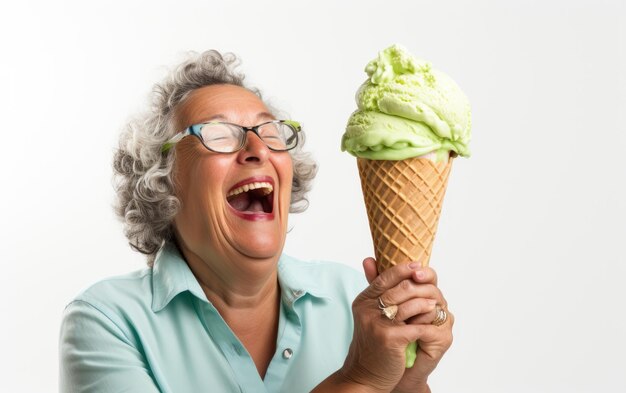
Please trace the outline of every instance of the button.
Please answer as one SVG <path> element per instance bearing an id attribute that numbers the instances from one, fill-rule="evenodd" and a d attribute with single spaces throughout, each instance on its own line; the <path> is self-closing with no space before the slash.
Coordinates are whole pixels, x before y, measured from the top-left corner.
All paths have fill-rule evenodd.
<path id="1" fill-rule="evenodd" d="M 291 358 L 293 354 L 293 350 L 291 348 L 287 348 L 283 351 L 282 355 L 284 359 L 289 359 Z"/>

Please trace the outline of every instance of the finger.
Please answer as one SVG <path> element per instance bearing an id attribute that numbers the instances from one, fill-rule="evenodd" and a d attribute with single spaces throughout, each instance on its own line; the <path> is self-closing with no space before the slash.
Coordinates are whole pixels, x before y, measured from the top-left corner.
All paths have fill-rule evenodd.
<path id="1" fill-rule="evenodd" d="M 437 315 L 437 309 L 435 306 L 434 310 L 424 313 L 415 316 L 405 320 L 405 323 L 410 324 L 431 324 L 436 319 Z M 452 322 L 454 318 L 452 313 L 444 307 L 444 309 L 447 315 L 446 321 L 440 326 L 444 326 L 447 324 Z"/>
<path id="2" fill-rule="evenodd" d="M 434 321 L 437 316 L 437 312 L 436 305 L 433 309 L 421 314 L 413 316 L 404 321 L 408 324 L 412 324 L 416 325 L 419 324 L 430 324 Z"/>
<path id="3" fill-rule="evenodd" d="M 438 282 L 438 278 L 435 270 L 429 267 L 423 267 L 416 270 L 412 278 L 417 283 L 428 283 L 432 284 L 436 286 Z"/>
<path id="4" fill-rule="evenodd" d="M 416 284 L 412 279 L 407 279 L 402 281 L 394 287 L 387 290 L 379 296 L 385 305 L 397 305 L 405 302 L 413 298 L 421 298 L 432 299 L 439 301 L 443 298 L 439 289 L 435 286 L 431 284 Z"/>
<path id="5" fill-rule="evenodd" d="M 378 274 L 374 258 L 368 257 L 363 260 L 363 266 L 365 274 L 367 281 L 371 284 Z"/>
<path id="6" fill-rule="evenodd" d="M 436 305 L 436 300 L 432 299 L 419 298 L 415 298 L 398 305 L 398 311 L 395 318 L 396 321 L 406 321 L 412 318 L 416 318 L 423 315 L 428 315 L 434 312 L 436 313 L 435 309 Z"/>
<path id="7" fill-rule="evenodd" d="M 419 268 L 419 264 L 415 263 L 411 263 L 409 264 L 403 264 L 390 267 L 381 273 L 372 281 L 370 285 L 363 293 L 363 294 L 371 299 L 375 299 L 387 290 L 395 286 L 404 280 L 408 280 L 416 269 Z"/>
<path id="8" fill-rule="evenodd" d="M 437 326 L 429 324 L 423 324 L 415 325 L 407 324 L 396 327 L 398 334 L 402 335 L 403 339 L 409 342 L 419 341 L 424 344 L 439 343 L 446 347 L 448 347 L 452 340 L 451 338 L 452 334 L 452 327 L 454 318 L 451 314 L 446 322 L 446 323 L 440 326 Z"/>

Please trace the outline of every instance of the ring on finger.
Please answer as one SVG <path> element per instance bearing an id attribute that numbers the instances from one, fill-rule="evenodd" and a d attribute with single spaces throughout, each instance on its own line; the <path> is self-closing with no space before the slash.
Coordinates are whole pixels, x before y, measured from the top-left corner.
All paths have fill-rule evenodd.
<path id="1" fill-rule="evenodd" d="M 390 320 L 393 321 L 395 318 L 398 312 L 398 306 L 396 305 L 390 305 L 392 306 L 388 306 L 381 309 L 381 313 Z"/>
<path id="2" fill-rule="evenodd" d="M 382 300 L 381 297 L 378 297 L 378 302 L 379 306 L 378 304 L 379 309 L 383 310 L 388 307 Z"/>
<path id="3" fill-rule="evenodd" d="M 443 325 L 447 320 L 448 315 L 446 311 L 441 307 L 442 306 L 438 304 L 437 303 L 436 308 L 437 313 L 435 318 L 431 323 L 432 325 L 439 326 Z"/>

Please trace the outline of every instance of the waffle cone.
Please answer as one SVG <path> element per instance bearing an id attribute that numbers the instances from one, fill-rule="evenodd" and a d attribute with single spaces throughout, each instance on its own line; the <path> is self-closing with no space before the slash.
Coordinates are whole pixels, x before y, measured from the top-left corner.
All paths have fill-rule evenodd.
<path id="1" fill-rule="evenodd" d="M 378 273 L 398 263 L 407 263 L 411 261 L 420 261 L 424 267 L 428 265 L 440 215 L 443 200 L 452 163 L 452 157 L 447 162 L 437 163 L 426 158 L 413 158 L 399 161 L 358 159 L 357 163 L 377 262 Z"/>

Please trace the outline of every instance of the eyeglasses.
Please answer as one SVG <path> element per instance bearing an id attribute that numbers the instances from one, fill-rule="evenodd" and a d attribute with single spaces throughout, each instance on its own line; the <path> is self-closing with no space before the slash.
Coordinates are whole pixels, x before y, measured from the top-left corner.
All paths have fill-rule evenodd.
<path id="1" fill-rule="evenodd" d="M 192 125 L 184 131 L 179 133 L 166 142 L 161 149 L 162 152 L 167 152 L 186 136 L 191 135 L 198 137 L 205 147 L 211 151 L 219 153 L 232 153 L 241 150 L 244 146 L 246 141 L 248 130 L 257 135 L 266 145 L 270 150 L 277 151 L 286 151 L 292 149 L 298 145 L 298 134 L 301 130 L 301 126 L 298 122 L 290 120 L 274 120 L 251 127 L 246 127 L 234 124 L 223 122 L 209 122 Z"/>

